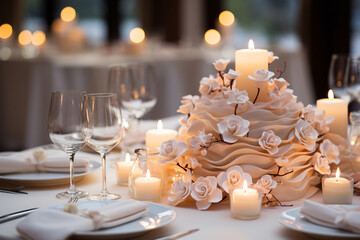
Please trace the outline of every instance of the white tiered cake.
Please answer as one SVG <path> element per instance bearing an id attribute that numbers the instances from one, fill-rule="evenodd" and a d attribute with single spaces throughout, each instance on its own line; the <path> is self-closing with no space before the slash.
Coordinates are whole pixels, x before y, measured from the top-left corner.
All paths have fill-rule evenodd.
<path id="1" fill-rule="evenodd" d="M 221 201 L 231 187 L 242 185 L 245 178 L 263 191 L 265 202 L 279 204 L 283 201 L 294 200 L 307 195 L 313 194 L 317 189 L 315 185 L 320 184 L 320 175 L 330 173 L 332 166 L 340 163 L 339 150 L 338 146 L 345 145 L 347 141 L 338 135 L 330 133 L 328 125 L 332 118 L 325 118 L 323 111 L 318 111 L 310 105 L 305 107 L 302 103 L 297 100 L 285 79 L 281 78 L 282 73 L 279 69 L 276 73 L 261 69 L 255 72 L 254 77 L 249 76 L 250 80 L 254 81 L 258 89 L 256 96 L 249 99 L 247 91 L 241 91 L 236 88 L 235 79 L 239 79 L 239 73 L 230 69 L 226 75 L 224 71 L 229 61 L 220 59 L 213 64 L 218 72 L 217 77 L 206 77 L 201 80 L 199 91 L 202 96 L 184 96 L 178 112 L 188 115 L 182 119 L 177 138 L 163 143 L 160 152 L 161 162 L 186 170 L 186 176 L 175 180 L 169 192 L 169 203 L 177 204 L 191 197 L 195 200 L 199 209 L 203 210 L 208 208 L 212 203 Z"/>

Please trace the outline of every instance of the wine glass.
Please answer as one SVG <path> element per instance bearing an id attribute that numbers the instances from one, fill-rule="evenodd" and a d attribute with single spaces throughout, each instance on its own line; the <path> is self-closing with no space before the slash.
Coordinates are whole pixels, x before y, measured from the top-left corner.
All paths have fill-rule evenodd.
<path id="1" fill-rule="evenodd" d="M 349 57 L 347 63 L 346 71 L 345 74 L 346 82 L 345 86 L 351 100 L 356 100 L 360 103 L 360 59 L 358 58 Z"/>
<path id="2" fill-rule="evenodd" d="M 102 161 L 102 189 L 99 194 L 91 195 L 87 198 L 90 200 L 110 200 L 119 199 L 120 195 L 109 193 L 107 189 L 106 178 L 106 154 L 112 150 L 121 140 L 123 135 L 123 123 L 121 111 L 119 104 L 117 95 L 113 93 L 95 93 L 93 94 L 87 94 L 85 97 L 84 116 L 85 115 L 83 127 L 83 131 L 86 143 L 94 150 L 100 154 Z"/>
<path id="3" fill-rule="evenodd" d="M 329 87 L 334 91 L 335 97 L 341 98 L 348 102 L 349 103 L 351 99 L 349 94 L 345 87 L 346 85 L 347 78 L 346 77 L 346 70 L 349 56 L 346 54 L 333 54 L 331 60 L 329 71 L 328 79 L 329 83 Z"/>
<path id="4" fill-rule="evenodd" d="M 70 187 L 67 191 L 57 194 L 57 198 L 61 199 L 78 198 L 86 197 L 89 193 L 77 190 L 74 184 L 74 159 L 75 153 L 81 149 L 86 144 L 82 132 L 83 115 L 82 114 L 85 92 L 79 91 L 67 91 L 61 92 L 57 91 L 52 93 L 48 119 L 48 130 L 50 138 L 54 144 L 68 155 L 70 162 Z"/>
<path id="5" fill-rule="evenodd" d="M 151 65 L 147 64 L 131 64 L 129 65 L 114 66 L 110 68 L 109 81 L 109 91 L 112 92 L 118 93 L 121 101 L 122 107 L 126 115 L 133 119 L 136 119 L 137 124 L 136 129 L 137 134 L 141 134 L 141 118 L 154 107 L 157 101 L 157 89 L 154 71 Z"/>

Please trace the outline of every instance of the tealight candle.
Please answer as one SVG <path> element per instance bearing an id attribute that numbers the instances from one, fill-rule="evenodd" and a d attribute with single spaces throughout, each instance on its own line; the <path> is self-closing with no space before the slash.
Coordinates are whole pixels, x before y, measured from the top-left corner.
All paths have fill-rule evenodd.
<path id="1" fill-rule="evenodd" d="M 146 141 L 146 147 L 150 149 L 159 148 L 160 148 L 162 143 L 168 140 L 173 138 L 177 135 L 177 131 L 170 129 L 163 129 L 163 125 L 161 120 L 159 120 L 157 125 L 157 129 L 153 129 L 146 132 L 145 143 Z"/>
<path id="2" fill-rule="evenodd" d="M 329 125 L 330 129 L 330 132 L 338 134 L 345 138 L 347 138 L 348 125 L 348 108 L 347 103 L 344 99 L 334 98 L 333 90 L 332 92 L 331 88 L 328 93 L 328 97 L 327 99 L 323 99 L 317 100 L 316 105 L 318 110 L 324 110 L 325 112 L 326 117 L 328 116 L 332 116 L 334 117 L 334 121 Z"/>
<path id="3" fill-rule="evenodd" d="M 251 188 L 249 188 L 248 189 L 246 180 L 245 179 L 243 186 L 243 188 L 237 188 L 233 189 L 230 193 L 231 203 L 231 212 L 233 217 L 241 219 L 252 219 L 257 218 L 260 214 L 261 207 L 262 201 L 262 194 L 257 191 L 259 190 Z"/>
<path id="4" fill-rule="evenodd" d="M 127 185 L 130 172 L 133 165 L 134 161 L 131 161 L 131 158 L 129 153 L 127 153 L 125 159 L 125 161 L 120 161 L 116 162 L 116 166 L 118 179 L 118 184 L 121 185 Z"/>
<path id="5" fill-rule="evenodd" d="M 152 177 L 151 178 L 149 168 L 146 173 L 146 177 L 137 177 L 135 180 L 134 185 L 134 195 L 135 199 L 139 200 L 152 201 L 157 201 L 160 199 L 161 193 L 161 179 L 156 177 Z"/>
<path id="6" fill-rule="evenodd" d="M 240 90 L 246 90 L 249 96 L 249 98 L 252 102 L 254 100 L 257 93 L 257 88 L 256 83 L 248 78 L 249 75 L 253 76 L 256 71 L 261 69 L 268 70 L 268 51 L 264 49 L 254 49 L 254 43 L 252 39 L 250 39 L 248 45 L 248 49 L 241 49 L 236 51 L 235 56 L 235 70 L 241 74 L 236 80 L 236 88 Z M 262 95 L 266 95 L 268 91 L 260 91 L 259 100 L 260 100 Z M 267 88 L 267 84 L 264 84 L 264 88 Z"/>
<path id="7" fill-rule="evenodd" d="M 353 193 L 353 185 L 354 183 L 352 178 L 348 177 L 340 177 L 340 172 L 339 167 L 336 172 L 336 176 L 334 177 L 324 177 L 322 180 L 322 193 L 324 202 L 330 204 L 350 204 L 352 203 Z"/>

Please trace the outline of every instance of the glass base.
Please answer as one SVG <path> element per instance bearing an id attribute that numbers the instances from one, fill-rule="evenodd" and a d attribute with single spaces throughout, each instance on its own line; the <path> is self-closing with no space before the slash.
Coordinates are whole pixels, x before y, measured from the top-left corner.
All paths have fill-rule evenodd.
<path id="1" fill-rule="evenodd" d="M 87 192 L 83 191 L 75 190 L 77 191 L 72 191 L 68 190 L 68 191 L 63 192 L 56 195 L 57 198 L 60 199 L 64 199 L 79 198 L 83 198 L 88 196 L 89 194 Z"/>
<path id="2" fill-rule="evenodd" d="M 244 220 L 250 220 L 258 218 L 260 214 L 255 215 L 251 216 L 244 216 L 232 214 L 232 217 L 237 219 Z"/>
<path id="3" fill-rule="evenodd" d="M 87 198 L 87 199 L 92 201 L 103 200 L 116 200 L 121 198 L 121 196 L 117 194 L 108 193 L 104 194 L 102 193 L 98 193 L 100 194 L 89 195 Z"/>

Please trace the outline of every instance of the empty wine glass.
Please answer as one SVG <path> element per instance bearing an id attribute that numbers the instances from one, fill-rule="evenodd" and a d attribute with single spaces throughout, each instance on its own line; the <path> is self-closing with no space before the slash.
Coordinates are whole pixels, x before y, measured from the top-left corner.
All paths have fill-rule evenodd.
<path id="1" fill-rule="evenodd" d="M 51 139 L 54 144 L 68 155 L 70 162 L 70 187 L 67 191 L 57 194 L 56 198 L 63 199 L 67 199 L 76 197 L 79 198 L 85 197 L 89 194 L 87 192 L 76 190 L 74 183 L 74 159 L 75 153 L 81 149 L 86 144 L 82 132 L 82 124 L 83 120 L 82 117 L 83 103 L 85 92 L 77 91 L 65 91 L 63 92 L 53 92 L 51 96 L 51 100 L 48 118 L 48 131 Z"/>
<path id="2" fill-rule="evenodd" d="M 83 126 L 83 131 L 86 143 L 94 150 L 100 154 L 102 161 L 102 189 L 99 194 L 91 195 L 87 198 L 90 200 L 110 200 L 119 199 L 120 195 L 109 193 L 107 189 L 106 178 L 106 154 L 109 152 L 121 141 L 123 133 L 123 126 L 122 117 L 117 95 L 113 93 L 99 93 L 97 94 L 87 94 L 85 97 L 85 103 L 84 112 L 85 118 Z"/>
<path id="3" fill-rule="evenodd" d="M 157 101 L 157 87 L 156 85 L 154 71 L 151 65 L 147 64 L 131 64 L 129 65 L 114 66 L 110 68 L 109 81 L 109 91 L 114 92 L 119 94 L 120 99 L 124 112 L 132 118 L 136 120 L 137 124 L 135 133 L 140 134 L 141 130 L 140 122 L 142 117 L 154 107 Z"/>
<path id="4" fill-rule="evenodd" d="M 348 102 L 350 102 L 350 96 L 345 87 L 346 85 L 347 78 L 346 77 L 346 70 L 349 56 L 346 54 L 333 54 L 331 60 L 329 71 L 328 79 L 329 83 L 329 87 L 334 91 L 335 97 L 341 98 L 347 101 Z"/>
<path id="5" fill-rule="evenodd" d="M 348 59 L 346 71 L 345 73 L 346 83 L 345 88 L 346 86 L 346 90 L 350 96 L 351 101 L 352 100 L 357 100 L 357 102 L 360 102 L 360 60 L 359 58 L 355 58 L 349 57 Z"/>

